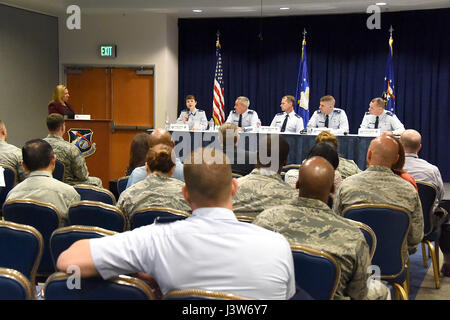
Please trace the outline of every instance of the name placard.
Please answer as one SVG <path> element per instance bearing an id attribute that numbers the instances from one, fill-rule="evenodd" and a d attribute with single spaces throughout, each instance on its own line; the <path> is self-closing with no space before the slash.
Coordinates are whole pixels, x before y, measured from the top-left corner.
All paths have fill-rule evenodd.
<path id="1" fill-rule="evenodd" d="M 189 131 L 189 127 L 188 124 L 178 124 L 174 123 L 176 124 L 170 124 L 169 130 L 174 131 Z"/>
<path id="2" fill-rule="evenodd" d="M 317 135 L 321 133 L 323 131 L 327 131 L 335 135 L 339 134 L 339 131 L 334 129 L 323 127 L 319 128 L 312 128 L 308 129 L 308 134 L 313 135 Z"/>
<path id="3" fill-rule="evenodd" d="M 361 128 L 358 130 L 358 134 L 359 136 L 376 137 L 381 135 L 381 130 L 380 128 L 376 129 L 368 129 Z"/>
<path id="4" fill-rule="evenodd" d="M 87 114 L 75 114 L 74 119 L 77 120 L 89 120 L 91 119 L 91 115 Z"/>
<path id="5" fill-rule="evenodd" d="M 280 132 L 280 128 L 278 127 L 264 126 L 260 126 L 258 130 L 261 133 L 278 133 Z"/>

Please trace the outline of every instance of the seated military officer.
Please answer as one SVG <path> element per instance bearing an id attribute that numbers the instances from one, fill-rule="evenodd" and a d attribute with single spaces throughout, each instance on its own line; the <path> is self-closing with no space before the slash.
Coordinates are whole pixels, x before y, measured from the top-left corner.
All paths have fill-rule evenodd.
<path id="1" fill-rule="evenodd" d="M 345 111 L 342 109 L 334 107 L 335 103 L 335 100 L 333 96 L 327 95 L 328 96 L 323 96 L 320 100 L 319 110 L 316 110 L 311 118 L 308 123 L 307 128 L 320 128 L 325 127 L 337 130 L 339 134 L 340 133 L 349 132 L 349 126 L 347 117 Z"/>
<path id="2" fill-rule="evenodd" d="M 302 118 L 294 112 L 295 99 L 292 95 L 287 95 L 282 98 L 280 106 L 283 112 L 276 114 L 270 125 L 272 127 L 280 127 L 282 132 L 299 133 L 304 127 Z"/>
<path id="3" fill-rule="evenodd" d="M 378 97 L 371 100 L 369 104 L 369 112 L 366 112 L 361 124 L 359 128 L 366 129 L 376 129 L 380 128 L 384 132 L 396 134 L 401 134 L 405 129 L 404 125 L 400 121 L 394 113 L 385 110 L 385 102 L 382 98 Z"/>
<path id="4" fill-rule="evenodd" d="M 250 104 L 249 98 L 241 96 L 236 99 L 234 109 L 230 113 L 226 121 L 232 123 L 236 124 L 239 128 L 239 130 L 243 130 L 244 132 L 249 131 L 255 130 L 257 128 L 259 121 L 258 115 L 256 111 L 248 109 Z"/>
<path id="5" fill-rule="evenodd" d="M 206 130 L 208 125 L 206 116 L 205 111 L 196 108 L 197 102 L 193 95 L 188 95 L 185 100 L 187 108 L 181 111 L 180 115 L 177 120 L 177 123 L 183 124 L 188 124 L 190 130 Z"/>

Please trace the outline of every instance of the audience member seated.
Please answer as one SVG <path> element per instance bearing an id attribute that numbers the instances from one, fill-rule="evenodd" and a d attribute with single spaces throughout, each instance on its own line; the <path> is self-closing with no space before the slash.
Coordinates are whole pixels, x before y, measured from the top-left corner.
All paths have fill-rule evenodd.
<path id="1" fill-rule="evenodd" d="M 80 196 L 73 187 L 58 180 L 53 178 L 52 173 L 55 166 L 56 157 L 50 144 L 42 139 L 36 139 L 26 142 L 22 149 L 23 161 L 23 166 L 29 175 L 29 177 L 17 185 L 9 192 L 6 200 L 23 199 L 29 199 L 52 204 L 60 211 L 62 218 L 62 226 L 68 225 L 68 208 L 75 202 L 80 201 Z"/>
<path id="2" fill-rule="evenodd" d="M 131 143 L 130 150 L 130 155 L 129 164 L 125 174 L 125 176 L 129 176 L 135 168 L 145 166 L 145 161 L 147 153 L 150 147 L 149 134 L 145 133 L 140 133 L 135 135 Z"/>
<path id="3" fill-rule="evenodd" d="M 343 157 L 339 156 L 339 165 L 337 169 L 340 173 L 343 180 L 350 176 L 361 172 L 361 171 L 357 164 L 352 160 L 347 159 Z M 328 142 L 332 143 L 335 147 L 336 151 L 338 150 L 338 141 L 335 135 L 328 131 L 322 131 L 316 138 L 316 143 L 323 142 Z"/>
<path id="4" fill-rule="evenodd" d="M 54 113 L 47 116 L 47 127 L 49 131 L 49 135 L 44 139 L 51 145 L 58 160 L 64 164 L 65 168 L 63 182 L 71 185 L 82 184 L 87 184 L 102 187 L 102 180 L 96 177 L 89 177 L 89 174 L 85 159 L 78 148 L 74 145 L 64 140 L 63 136 L 66 130 L 64 119 L 62 115 Z"/>
<path id="5" fill-rule="evenodd" d="M 340 173 L 337 169 L 339 167 L 340 159 L 334 145 L 328 142 L 319 142 L 311 149 L 306 159 L 308 159 L 314 156 L 320 156 L 326 159 L 333 166 L 334 170 L 334 186 L 336 191 L 342 181 L 342 177 Z M 296 188 L 299 173 L 299 169 L 292 169 L 287 171 L 285 175 L 285 182 L 289 184 L 291 187 Z M 329 195 L 333 198 L 333 193 Z"/>
<path id="6" fill-rule="evenodd" d="M 252 223 L 280 233 L 285 236 L 291 245 L 302 246 L 323 251 L 332 255 L 341 266 L 341 275 L 334 299 L 390 299 L 390 292 L 384 284 L 378 282 L 368 287 L 367 283 L 368 277 L 367 269 L 371 263 L 370 259 L 369 248 L 362 233 L 351 221 L 337 215 L 328 207 L 327 203 L 329 194 L 334 192 L 334 169 L 327 160 L 319 156 L 315 156 L 306 160 L 300 168 L 297 185 L 299 192 L 299 197 L 290 203 L 268 209 L 259 214 Z"/>
<path id="7" fill-rule="evenodd" d="M 414 177 L 404 170 L 403 170 L 405 162 L 405 151 L 403 146 L 398 138 L 394 136 L 389 136 L 398 143 L 398 155 L 399 157 L 397 161 L 393 164 L 392 168 L 391 168 L 394 173 L 402 178 L 412 184 L 414 188 L 418 191 L 418 188 L 416 183 Z"/>
<path id="8" fill-rule="evenodd" d="M 256 153 L 250 152 L 246 150 L 242 149 L 238 149 L 239 133 L 238 126 L 232 123 L 225 123 L 220 126 L 218 138 L 219 142 L 222 147 L 223 151 L 229 159 L 231 164 L 232 172 L 240 175 L 244 176 L 248 174 L 254 169 L 256 162 Z"/>
<path id="9" fill-rule="evenodd" d="M 65 272 L 69 266 L 78 265 L 83 277 L 100 275 L 105 280 L 120 274 L 135 273 L 153 276 L 164 295 L 173 290 L 198 289 L 216 291 L 223 291 L 239 296 L 254 299 L 288 299 L 295 294 L 295 279 L 291 249 L 286 239 L 280 234 L 237 220 L 232 210 L 232 195 L 237 191 L 237 180 L 232 178 L 231 166 L 226 163 L 225 156 L 220 150 L 199 148 L 195 151 L 184 165 L 185 184 L 182 189 L 183 195 L 193 210 L 191 218 L 171 223 L 157 223 L 108 237 L 78 241 L 60 255 L 57 262 L 57 268 Z M 198 163 L 193 160 L 201 159 Z"/>
<path id="10" fill-rule="evenodd" d="M 150 207 L 166 207 L 186 212 L 190 212 L 190 208 L 184 199 L 181 191 L 183 186 L 182 182 L 172 177 L 175 167 L 173 149 L 165 144 L 159 144 L 149 149 L 147 156 L 145 166 L 148 174 L 147 178 L 141 181 L 122 192 L 116 205 L 125 215 L 129 219 L 132 213 L 140 209 Z"/>
<path id="11" fill-rule="evenodd" d="M 385 136 L 380 136 L 371 141 L 367 154 L 368 169 L 360 173 L 347 178 L 341 184 L 335 194 L 333 205 L 333 209 L 337 214 L 342 215 L 345 208 L 351 205 L 366 203 L 373 204 L 385 204 L 394 205 L 403 208 L 410 214 L 411 220 L 407 241 L 408 250 L 410 254 L 415 253 L 417 244 L 423 239 L 423 231 L 424 225 L 421 204 L 418 193 L 411 184 L 393 173 L 391 169 L 393 164 L 398 160 L 398 145 L 391 137 Z"/>
<path id="12" fill-rule="evenodd" d="M 8 165 L 15 169 L 17 174 L 16 179 L 16 183 L 24 180 L 27 175 L 22 166 L 22 157 L 21 150 L 17 147 L 13 145 L 6 142 L 7 138 L 7 131 L 5 123 L 0 119 L 0 165 L 3 164 Z"/>
<path id="13" fill-rule="evenodd" d="M 164 144 L 174 149 L 175 144 L 169 131 L 159 128 L 153 131 L 149 136 L 149 149 L 158 144 Z M 147 176 L 145 164 L 134 169 L 131 174 L 128 180 L 126 188 L 128 188 L 140 181 L 144 180 Z M 172 178 L 174 178 L 184 182 L 183 171 L 183 165 L 180 159 L 176 157 L 175 165 L 175 169 Z"/>
<path id="14" fill-rule="evenodd" d="M 439 240 L 439 246 L 443 252 L 444 262 L 441 271 L 445 276 L 450 277 L 450 227 L 449 216 L 447 212 L 444 208 L 439 207 L 439 202 L 442 201 L 445 192 L 442 178 L 439 169 L 425 160 L 418 157 L 418 154 L 422 146 L 420 133 L 415 130 L 409 129 L 402 133 L 400 140 L 405 150 L 405 162 L 404 169 L 416 179 L 416 180 L 430 183 L 436 187 L 437 191 L 437 199 L 434 205 L 433 228 L 436 229 L 441 227 L 441 236 Z"/>
<path id="15" fill-rule="evenodd" d="M 256 217 L 260 212 L 273 206 L 280 205 L 290 201 L 297 196 L 295 190 L 281 179 L 280 173 L 282 168 L 287 162 L 289 150 L 289 145 L 281 135 L 260 135 L 260 139 L 259 148 L 257 154 L 257 161 L 256 168 L 249 174 L 238 179 L 239 188 L 233 199 L 233 205 L 234 211 L 237 216 L 241 216 Z"/>

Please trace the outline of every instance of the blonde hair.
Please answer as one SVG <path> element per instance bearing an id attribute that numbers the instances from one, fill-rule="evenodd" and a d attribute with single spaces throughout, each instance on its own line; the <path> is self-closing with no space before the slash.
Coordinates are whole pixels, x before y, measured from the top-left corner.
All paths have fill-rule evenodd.
<path id="1" fill-rule="evenodd" d="M 335 100 L 333 96 L 329 95 L 325 95 L 327 96 L 323 96 L 320 100 L 321 102 L 324 101 L 330 102 L 334 105 L 335 104 Z"/>
<path id="2" fill-rule="evenodd" d="M 336 148 L 336 149 L 338 148 L 338 144 L 336 136 L 328 131 L 322 131 L 316 138 L 316 144 L 322 142 L 329 142 L 333 144 Z"/>
<path id="3" fill-rule="evenodd" d="M 64 95 L 64 91 L 68 88 L 66 86 L 62 85 L 57 85 L 53 92 L 52 101 L 50 102 L 59 102 L 64 104 L 62 99 Z"/>

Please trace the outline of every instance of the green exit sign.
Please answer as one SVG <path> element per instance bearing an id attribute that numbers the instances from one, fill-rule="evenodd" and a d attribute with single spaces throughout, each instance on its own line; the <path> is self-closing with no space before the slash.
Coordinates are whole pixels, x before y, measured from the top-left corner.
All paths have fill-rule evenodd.
<path id="1" fill-rule="evenodd" d="M 117 55 L 117 46 L 115 45 L 100 45 L 99 50 L 99 55 L 100 57 L 111 58 L 115 58 Z"/>

